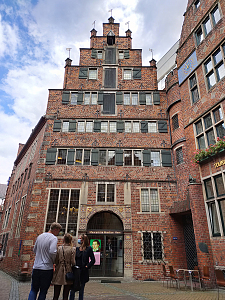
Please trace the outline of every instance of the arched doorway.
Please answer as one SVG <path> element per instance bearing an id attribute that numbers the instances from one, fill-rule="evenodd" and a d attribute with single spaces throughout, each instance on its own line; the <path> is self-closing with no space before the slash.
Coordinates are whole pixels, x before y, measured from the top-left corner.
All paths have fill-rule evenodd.
<path id="1" fill-rule="evenodd" d="M 123 259 L 123 224 L 121 220 L 118 216 L 113 213 L 109 211 L 103 211 L 95 214 L 89 221 L 87 227 L 87 233 L 89 237 L 90 241 L 90 245 L 92 246 L 95 256 L 96 260 L 96 264 L 90 269 L 90 276 L 97 277 L 119 277 L 123 276 L 124 272 Z"/>

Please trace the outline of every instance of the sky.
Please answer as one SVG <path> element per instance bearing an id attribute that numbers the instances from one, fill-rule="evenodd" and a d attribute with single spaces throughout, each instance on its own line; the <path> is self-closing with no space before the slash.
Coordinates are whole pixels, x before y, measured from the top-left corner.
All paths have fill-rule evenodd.
<path id="1" fill-rule="evenodd" d="M 0 0 L 0 183 L 5 185 L 10 176 L 16 157 L 19 143 L 25 143 L 39 120 L 45 113 L 48 99 L 48 89 L 59 89 L 63 88 L 63 82 L 65 61 L 68 56 L 67 48 L 71 48 L 70 56 L 73 65 L 79 65 L 79 48 L 90 48 L 90 32 L 94 25 L 98 35 L 102 36 L 102 23 L 107 23 L 112 11 L 112 15 L 116 23 L 120 23 L 120 35 L 125 37 L 125 32 L 128 28 L 127 22 L 129 21 L 129 28 L 132 32 L 132 44 L 133 48 L 143 49 L 143 65 L 149 65 L 152 55 L 149 49 L 153 49 L 153 58 L 157 61 L 173 46 L 180 36 L 185 12 L 187 4 L 187 0 L 71 0 Z"/>

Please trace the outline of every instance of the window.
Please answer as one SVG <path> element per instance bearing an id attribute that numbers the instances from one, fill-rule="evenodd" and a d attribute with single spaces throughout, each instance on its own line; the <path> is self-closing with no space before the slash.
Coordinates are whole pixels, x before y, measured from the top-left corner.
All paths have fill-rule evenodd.
<path id="1" fill-rule="evenodd" d="M 90 93 L 86 93 L 85 91 L 84 100 L 84 105 L 86 105 L 90 104 Z"/>
<path id="2" fill-rule="evenodd" d="M 132 105 L 138 105 L 138 94 L 137 93 L 133 93 L 131 94 L 132 100 Z"/>
<path id="3" fill-rule="evenodd" d="M 136 133 L 140 132 L 140 123 L 138 122 L 133 121 L 133 132 Z"/>
<path id="4" fill-rule="evenodd" d="M 25 204 L 26 202 L 26 198 L 27 196 L 26 195 L 22 197 L 21 205 L 18 219 L 17 224 L 16 232 L 15 234 L 15 238 L 16 238 L 20 237 L 20 233 L 22 222 L 23 215 L 24 211 Z"/>
<path id="5" fill-rule="evenodd" d="M 144 212 L 159 212 L 159 205 L 158 190 L 156 189 L 141 189 L 141 211 Z"/>
<path id="6" fill-rule="evenodd" d="M 93 121 L 87 121 L 86 124 L 86 132 L 93 132 Z"/>
<path id="7" fill-rule="evenodd" d="M 72 91 L 71 96 L 71 104 L 73 105 L 77 105 L 78 93 L 73 93 Z"/>
<path id="8" fill-rule="evenodd" d="M 98 59 L 102 59 L 103 58 L 103 54 L 101 50 L 98 50 L 97 53 L 97 57 Z"/>
<path id="9" fill-rule="evenodd" d="M 194 103 L 198 101 L 199 99 L 199 95 L 197 83 L 196 76 L 194 73 L 193 76 L 191 76 L 189 80 L 191 95 L 192 103 Z"/>
<path id="10" fill-rule="evenodd" d="M 177 165 L 178 165 L 182 163 L 183 163 L 183 154 L 182 147 L 181 147 L 177 149 L 176 150 L 176 155 Z"/>
<path id="11" fill-rule="evenodd" d="M 203 117 L 197 122 L 195 124 L 196 139 L 197 141 L 198 149 L 205 149 L 211 145 L 215 144 L 217 138 L 223 138 L 224 135 L 225 137 L 225 128 L 223 118 L 222 110 L 220 106 L 219 106 Z"/>
<path id="12" fill-rule="evenodd" d="M 78 121 L 78 126 L 77 131 L 80 133 L 85 132 L 85 122 L 83 121 Z"/>
<path id="13" fill-rule="evenodd" d="M 216 25 L 221 18 L 218 6 L 217 4 L 216 6 L 212 12 L 211 15 L 212 16 L 213 24 Z"/>
<path id="14" fill-rule="evenodd" d="M 225 219 L 225 197 L 224 199 L 225 194 L 224 181 L 222 174 L 218 174 L 218 175 L 208 178 L 203 181 L 203 184 L 205 192 L 205 199 L 207 206 L 208 210 L 207 211 L 209 218 L 210 227 L 212 236 L 218 236 L 225 235 L 225 229 L 224 225 Z"/>
<path id="15" fill-rule="evenodd" d="M 124 74 L 123 79 L 126 80 L 131 80 L 132 78 L 132 70 L 130 69 L 124 69 L 124 73 L 123 76 Z"/>
<path id="16" fill-rule="evenodd" d="M 148 122 L 148 131 L 149 133 L 153 133 L 157 132 L 157 123 L 155 122 Z"/>
<path id="17" fill-rule="evenodd" d="M 63 228 L 61 230 L 63 234 L 67 232 L 74 236 L 76 235 L 77 227 L 77 223 L 79 204 L 79 199 L 80 191 L 75 189 L 51 189 L 49 193 L 49 203 L 47 215 L 46 226 L 46 231 L 49 231 L 50 225 L 54 222 L 59 222 Z"/>
<path id="18" fill-rule="evenodd" d="M 153 103 L 152 94 L 148 93 L 146 95 L 146 105 L 153 105 Z"/>
<path id="19" fill-rule="evenodd" d="M 160 152 L 158 151 L 152 151 L 151 154 L 151 166 L 158 166 L 162 165 L 160 163 Z"/>
<path id="20" fill-rule="evenodd" d="M 205 36 L 209 34 L 208 33 L 212 30 L 211 22 L 209 17 L 207 17 L 205 21 L 203 23 L 204 30 L 205 34 Z"/>
<path id="21" fill-rule="evenodd" d="M 124 59 L 124 53 L 122 49 L 120 52 L 119 50 L 119 59 Z"/>
<path id="22" fill-rule="evenodd" d="M 124 93 L 124 105 L 130 105 L 130 93 Z"/>
<path id="23" fill-rule="evenodd" d="M 197 46 L 201 43 L 206 36 L 210 33 L 213 28 L 218 22 L 221 18 L 218 6 L 217 4 L 216 6 L 206 18 L 200 26 L 195 33 L 195 35 Z M 195 7 L 197 10 L 200 5 L 200 1 L 196 1 L 195 3 Z"/>
<path id="24" fill-rule="evenodd" d="M 224 44 L 211 55 L 211 56 L 204 64 L 206 80 L 207 80 L 208 89 L 212 88 L 215 84 L 221 80 L 225 75 L 225 68 L 224 64 L 225 58 L 225 44 Z"/>
<path id="25" fill-rule="evenodd" d="M 103 96 L 103 109 L 102 113 L 105 114 L 115 114 L 115 94 L 106 94 L 106 92 Z"/>
<path id="26" fill-rule="evenodd" d="M 99 151 L 99 155 L 98 164 L 100 165 L 104 165 L 105 167 L 106 163 L 106 150 L 101 150 Z"/>
<path id="27" fill-rule="evenodd" d="M 94 69 L 89 69 L 89 79 L 92 80 L 96 80 L 97 78 L 97 69 L 96 69 L 92 68 Z"/>
<path id="28" fill-rule="evenodd" d="M 67 149 L 59 149 L 58 152 L 57 164 L 66 164 L 67 153 Z"/>
<path id="29" fill-rule="evenodd" d="M 202 41 L 203 39 L 203 32 L 201 26 L 196 32 L 196 40 L 198 46 Z"/>
<path id="30" fill-rule="evenodd" d="M 68 132 L 69 130 L 69 121 L 63 121 L 62 128 L 62 132 Z"/>
<path id="31" fill-rule="evenodd" d="M 196 0 L 194 4 L 196 9 L 198 9 L 200 5 L 200 0 L 197 0 L 197 2 Z"/>
<path id="32" fill-rule="evenodd" d="M 115 122 L 109 122 L 109 129 L 111 133 L 113 133 L 117 132 L 117 123 Z"/>
<path id="33" fill-rule="evenodd" d="M 158 232 L 142 232 L 143 253 L 143 259 L 146 260 L 153 260 L 151 261 L 162 260 L 163 258 L 163 251 L 162 238 L 162 234 Z"/>
<path id="34" fill-rule="evenodd" d="M 131 128 L 131 122 L 125 122 L 125 132 L 129 133 L 133 130 L 131 130 L 132 126 Z"/>
<path id="35" fill-rule="evenodd" d="M 174 132 L 177 128 L 179 128 L 178 114 L 175 114 L 172 118 L 172 126 Z"/>
<path id="36" fill-rule="evenodd" d="M 90 150 L 84 150 L 84 160 L 83 164 L 86 165 L 90 165 Z"/>
<path id="37" fill-rule="evenodd" d="M 97 187 L 97 202 L 109 202 L 111 203 L 115 201 L 115 184 L 112 184 L 106 183 L 104 184 L 98 184 Z"/>
<path id="38" fill-rule="evenodd" d="M 91 104 L 93 105 L 97 105 L 97 93 L 92 92 L 91 95 Z"/>

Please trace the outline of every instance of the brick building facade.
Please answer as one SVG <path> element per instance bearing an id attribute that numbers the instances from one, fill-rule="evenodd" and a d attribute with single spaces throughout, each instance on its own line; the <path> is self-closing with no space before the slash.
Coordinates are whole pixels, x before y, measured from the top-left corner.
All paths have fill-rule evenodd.
<path id="1" fill-rule="evenodd" d="M 109 22 L 103 24 L 103 35 L 98 37 L 96 29 L 91 30 L 90 48 L 80 49 L 80 61 L 78 66 L 72 65 L 72 59 L 66 59 L 63 89 L 50 90 L 46 114 L 42 117 L 25 145 L 20 146 L 7 192 L 1 236 L 4 246 L 5 258 L 1 265 L 4 270 L 18 277 L 23 262 L 29 262 L 30 271 L 34 257 L 32 249 L 37 236 L 48 229 L 52 221 L 58 221 L 63 227 L 59 237 L 59 244 L 65 231 L 75 236 L 81 233 L 87 233 L 92 243 L 97 243 L 100 251 L 94 253 L 100 262 L 91 269 L 91 276 L 105 277 L 107 276 L 144 279 L 161 277 L 161 263 L 171 264 L 176 268 L 193 268 L 197 263 L 200 269 L 206 264 L 211 265 L 211 272 L 215 265 L 224 266 L 218 251 L 224 242 L 223 220 L 224 210 L 222 195 L 218 198 L 215 192 L 222 189 L 223 167 L 213 169 L 213 161 L 196 164 L 191 163 L 195 149 L 203 145 L 203 137 L 207 148 L 207 132 L 212 129 L 216 138 L 223 136 L 223 81 L 220 77 L 212 87 L 207 87 L 207 81 L 213 83 L 211 68 L 205 75 L 204 65 L 221 50 L 222 58 L 213 69 L 215 76 L 223 74 L 225 48 L 222 41 L 224 26 L 224 4 L 219 1 L 188 1 L 177 57 L 177 69 L 168 75 L 165 90 L 158 91 L 156 62 L 152 59 L 149 66 L 142 66 L 142 50 L 132 48 L 132 32 L 128 29 L 125 36 L 119 36 L 119 24 L 110 16 Z M 209 115 L 214 118 L 209 128 L 198 124 Z M 210 222 L 214 217 L 216 211 L 218 215 L 216 238 Z M 113 250 L 108 253 L 108 242 L 110 238 Z M 208 17 L 211 25 L 211 32 L 207 35 L 205 30 L 209 28 Z M 202 29 L 202 41 L 198 40 Z"/>

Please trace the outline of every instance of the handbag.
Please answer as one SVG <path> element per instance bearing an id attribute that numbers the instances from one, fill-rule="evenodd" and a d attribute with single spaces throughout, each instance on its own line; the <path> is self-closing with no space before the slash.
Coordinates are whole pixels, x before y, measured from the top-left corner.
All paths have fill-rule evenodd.
<path id="1" fill-rule="evenodd" d="M 74 273 L 72 272 L 67 272 L 66 267 L 65 257 L 64 252 L 63 246 L 62 246 L 64 261 L 65 269 L 66 273 L 65 278 L 66 281 L 70 281 L 71 282 L 72 281 L 73 283 L 74 279 Z"/>
<path id="2" fill-rule="evenodd" d="M 76 292 L 76 291 L 80 291 L 81 287 L 80 276 L 80 267 L 78 266 L 73 266 L 72 269 L 74 277 L 73 285 L 72 285 L 71 289 Z"/>

